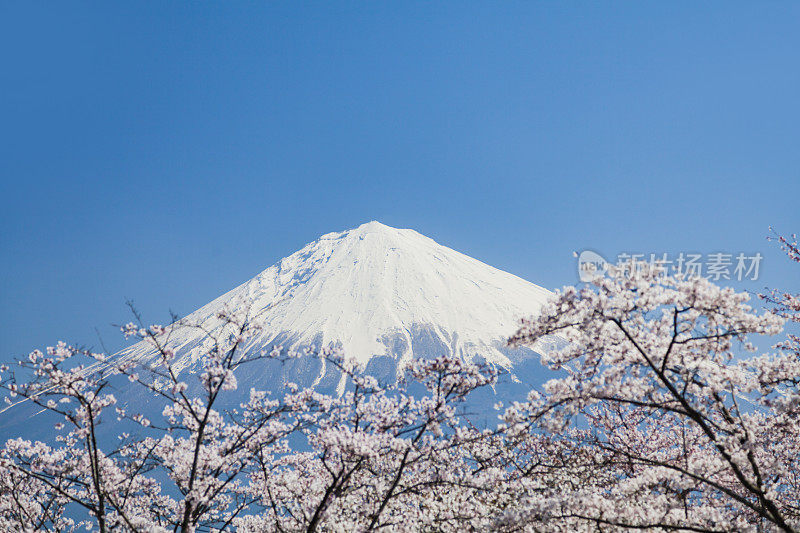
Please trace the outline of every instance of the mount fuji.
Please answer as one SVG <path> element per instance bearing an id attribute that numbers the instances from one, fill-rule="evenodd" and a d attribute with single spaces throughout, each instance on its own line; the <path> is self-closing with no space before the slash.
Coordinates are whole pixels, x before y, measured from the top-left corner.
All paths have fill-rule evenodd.
<path id="1" fill-rule="evenodd" d="M 344 356 L 355 360 L 367 372 L 387 384 L 396 381 L 413 359 L 451 355 L 470 362 L 485 363 L 501 371 L 501 377 L 494 389 L 476 397 L 472 411 L 487 420 L 496 416 L 490 407 L 497 401 L 518 400 L 553 374 L 541 365 L 534 349 L 508 347 L 506 341 L 516 330 L 520 318 L 535 314 L 551 293 L 545 289 L 441 245 L 411 229 L 395 229 L 378 222 L 370 222 L 348 231 L 327 234 L 166 328 L 161 345 L 174 351 L 173 367 L 190 387 L 200 383 L 191 376 L 203 372 L 203 358 L 215 341 L 235 332 L 219 312 L 248 313 L 248 322 L 260 326 L 240 347 L 240 354 L 275 350 L 297 353 L 327 347 L 338 349 Z M 347 387 L 346 376 L 323 359 L 310 354 L 290 358 L 266 359 L 238 368 L 236 376 L 240 391 L 254 389 L 278 392 L 289 382 L 312 387 L 323 393 L 341 394 Z M 47 423 L 30 424 L 31 417 L 49 415 L 22 399 L 0 410 L 0 439 L 22 435 L 44 439 Z M 121 377 L 111 385 L 120 403 L 154 418 L 163 410 L 159 399 L 133 387 Z M 142 340 L 113 357 L 147 365 L 161 357 L 151 343 Z M 87 372 L 98 368 L 97 363 L 86 368 Z"/>
<path id="2" fill-rule="evenodd" d="M 547 290 L 446 247 L 410 229 L 396 229 L 374 221 L 343 232 L 326 234 L 181 320 L 199 327 L 173 327 L 169 334 L 168 346 L 176 353 L 176 369 L 195 374 L 201 366 L 208 331 L 217 334 L 225 325 L 218 315 L 220 311 L 247 308 L 251 318 L 261 326 L 260 332 L 248 339 L 243 350 L 261 350 L 279 346 L 286 351 L 325 347 L 337 348 L 347 357 L 356 360 L 367 372 L 385 380 L 395 380 L 412 359 L 451 355 L 468 361 L 482 362 L 513 373 L 512 381 L 519 382 L 517 375 L 537 357 L 530 348 L 513 349 L 505 345 L 508 337 L 514 333 L 520 317 L 534 315 L 551 293 Z M 238 376 L 239 383 L 270 390 L 288 381 L 342 392 L 345 379 L 316 358 L 306 357 L 275 368 L 258 370 L 250 366 L 247 376 Z M 143 342 L 127 348 L 118 356 L 146 361 L 156 355 L 151 345 Z"/>

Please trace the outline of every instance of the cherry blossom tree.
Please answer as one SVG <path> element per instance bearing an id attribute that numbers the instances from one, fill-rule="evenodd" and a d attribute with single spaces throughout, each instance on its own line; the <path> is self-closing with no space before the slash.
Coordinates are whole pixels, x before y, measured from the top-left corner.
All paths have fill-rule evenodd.
<path id="1" fill-rule="evenodd" d="M 543 363 L 564 375 L 545 384 L 542 394 L 533 392 L 526 401 L 509 406 L 504 415 L 510 438 L 522 439 L 545 432 L 580 450 L 583 460 L 565 469 L 566 475 L 580 481 L 545 494 L 529 493 L 525 503 L 507 514 L 506 522 L 516 526 L 533 517 L 592 527 L 701 531 L 756 530 L 796 531 L 800 526 L 800 359 L 796 350 L 752 356 L 751 336 L 779 334 L 784 319 L 770 311 L 757 312 L 748 305 L 749 295 L 717 286 L 698 276 L 687 280 L 642 268 L 618 269 L 588 286 L 561 290 L 538 317 L 525 321 L 510 342 L 530 346 L 545 337 L 559 336 L 561 345 L 542 354 Z"/>
<path id="2" fill-rule="evenodd" d="M 311 449 L 307 452 L 291 454 L 276 463 L 274 470 L 263 469 L 252 474 L 253 493 L 263 494 L 260 504 L 264 511 L 235 521 L 241 531 L 368 531 L 381 529 L 415 531 L 432 528 L 438 530 L 463 530 L 463 522 L 479 520 L 482 515 L 473 496 L 489 485 L 481 480 L 486 474 L 474 472 L 475 467 L 460 447 L 461 442 L 482 434 L 460 424 L 457 405 L 476 389 L 494 383 L 494 372 L 451 358 L 417 361 L 408 371 L 408 378 L 423 383 L 429 393 L 418 399 L 406 394 L 402 386 L 382 387 L 373 377 L 353 375 L 354 389 L 329 403 L 327 415 L 306 432 Z"/>
<path id="3" fill-rule="evenodd" d="M 234 528 L 239 531 L 419 529 L 424 523 L 453 525 L 477 515 L 470 491 L 485 491 L 489 483 L 463 483 L 472 465 L 459 453 L 459 439 L 474 438 L 471 428 L 461 426 L 458 407 L 473 390 L 494 384 L 495 374 L 491 369 L 449 358 L 418 361 L 406 371 L 407 378 L 428 391 L 419 398 L 408 395 L 404 384 L 380 384 L 337 353 L 325 349 L 313 354 L 284 354 L 280 348 L 252 353 L 242 348 L 259 327 L 239 311 L 218 315 L 220 323 L 199 346 L 204 367 L 195 384 L 184 382 L 168 340 L 173 329 L 130 323 L 122 328 L 125 335 L 153 345 L 155 356 L 149 362 L 114 358 L 61 344 L 43 353 L 36 351 L 14 369 L 6 369 L 1 385 L 13 399 L 20 397 L 59 417 L 53 444 L 16 438 L 7 442 L 0 458 L 5 483 L 0 485 L 0 514 L 10 530 L 64 530 L 85 527 L 102 531 L 189 531 Z M 353 389 L 338 397 L 290 384 L 279 393 L 251 390 L 235 409 L 222 409 L 227 399 L 238 398 L 236 372 L 244 365 L 265 359 L 280 360 L 301 356 L 320 356 L 349 378 Z M 108 391 L 119 387 L 122 380 L 149 393 L 163 407 L 160 418 L 151 420 L 122 403 Z"/>
<path id="4" fill-rule="evenodd" d="M 772 305 L 774 312 L 788 321 L 796 324 L 800 323 L 800 294 L 795 294 L 785 291 L 774 290 L 769 293 L 760 295 L 761 298 Z M 800 264 L 800 247 L 796 233 L 786 237 L 778 234 L 773 231 L 773 235 L 768 239 L 777 241 L 790 260 Z M 800 355 L 800 336 L 795 332 L 789 332 L 786 339 L 777 345 L 779 349 Z"/>
<path id="5" fill-rule="evenodd" d="M 119 360 L 60 344 L 44 353 L 35 351 L 13 371 L 7 370 L 2 384 L 12 398 L 18 396 L 64 419 L 55 425 L 57 446 L 16 438 L 7 443 L 0 457 L 4 471 L 15 477 L 33 481 L 35 496 L 22 498 L 29 510 L 16 503 L 15 486 L 1 488 L 3 503 L 12 510 L 3 516 L 22 529 L 64 529 L 66 507 L 81 508 L 98 530 L 169 530 L 192 531 L 199 527 L 224 526 L 254 501 L 240 483 L 257 455 L 285 452 L 285 437 L 303 425 L 306 419 L 290 416 L 297 402 L 305 402 L 303 416 L 312 420 L 316 397 L 312 390 L 291 394 L 273 401 L 253 392 L 239 411 L 222 412 L 215 408 L 223 394 L 236 390 L 235 370 L 243 365 L 278 354 L 241 354 L 240 346 L 254 329 L 243 316 L 220 314 L 222 335 L 209 335 L 211 348 L 204 353 L 204 369 L 192 394 L 172 363 L 173 352 L 165 346 L 169 331 L 158 326 L 143 328 L 131 323 L 122 328 L 127 337 L 134 336 L 155 346 L 158 360 L 150 362 Z M 107 391 L 124 378 L 157 397 L 164 406 L 161 420 L 155 422 L 117 405 L 117 399 Z M 91 364 L 75 364 L 78 358 L 88 359 Z"/>

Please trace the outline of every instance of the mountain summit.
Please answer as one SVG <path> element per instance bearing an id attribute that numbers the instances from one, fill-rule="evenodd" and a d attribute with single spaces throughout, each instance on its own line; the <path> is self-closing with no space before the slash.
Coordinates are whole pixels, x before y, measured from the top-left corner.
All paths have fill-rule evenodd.
<path id="1" fill-rule="evenodd" d="M 506 347 L 506 339 L 514 332 L 520 318 L 535 313 L 550 294 L 547 290 L 446 247 L 410 229 L 396 229 L 374 221 L 343 232 L 326 234 L 186 317 L 185 323 L 202 324 L 204 330 L 212 331 L 219 326 L 218 312 L 247 306 L 251 315 L 264 329 L 249 341 L 245 349 L 262 349 L 280 345 L 287 350 L 329 346 L 337 347 L 370 370 L 387 378 L 397 374 L 413 358 L 451 354 L 470 360 L 482 360 L 510 370 L 517 360 L 531 354 Z M 180 369 L 196 366 L 203 332 L 196 328 L 180 328 L 170 333 L 170 342 L 177 355 Z M 283 369 L 283 378 L 300 382 L 310 377 L 318 384 L 326 373 L 325 369 L 302 364 L 292 369 Z M 149 347 L 141 342 L 120 354 L 131 357 L 149 357 Z"/>

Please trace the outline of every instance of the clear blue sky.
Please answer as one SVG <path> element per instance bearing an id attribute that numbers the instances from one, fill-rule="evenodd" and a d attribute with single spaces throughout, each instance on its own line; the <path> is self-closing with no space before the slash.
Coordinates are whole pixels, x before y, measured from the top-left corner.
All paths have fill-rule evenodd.
<path id="1" fill-rule="evenodd" d="M 610 256 L 622 251 L 762 251 L 763 279 L 744 287 L 755 291 L 767 284 L 798 288 L 800 275 L 764 238 L 770 224 L 785 232 L 800 231 L 800 4 L 787 2 L 502 2 L 360 2 L 7 2 L 0 4 L 0 353 L 2 360 L 62 339 L 96 344 L 95 325 L 113 347 L 120 342 L 108 324 L 128 319 L 124 299 L 133 298 L 151 321 L 163 322 L 169 309 L 186 314 L 321 235 L 376 219 L 393 226 L 413 228 L 447 245 L 548 288 L 576 282 L 574 251 L 589 247 Z"/>

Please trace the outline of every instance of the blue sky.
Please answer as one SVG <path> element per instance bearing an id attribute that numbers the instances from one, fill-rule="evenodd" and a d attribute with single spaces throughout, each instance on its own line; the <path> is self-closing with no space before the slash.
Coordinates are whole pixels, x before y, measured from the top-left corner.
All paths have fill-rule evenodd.
<path id="1" fill-rule="evenodd" d="M 120 343 L 109 324 L 127 320 L 126 298 L 134 299 L 149 321 L 164 322 L 169 309 L 186 314 L 323 234 L 376 219 L 393 226 L 414 228 L 446 245 L 548 288 L 577 282 L 572 251 L 591 248 L 611 257 L 620 252 L 762 252 L 762 279 L 741 286 L 754 291 L 768 285 L 798 289 L 798 271 L 764 240 L 769 224 L 784 232 L 800 231 L 800 32 L 800 4 L 786 2 L 452 3 L 136 2 L 50 3 L 25 1 L 0 3 L 0 228 L 0 358 L 5 359 L 60 340 L 97 345 L 96 326 L 111 347 Z"/>

